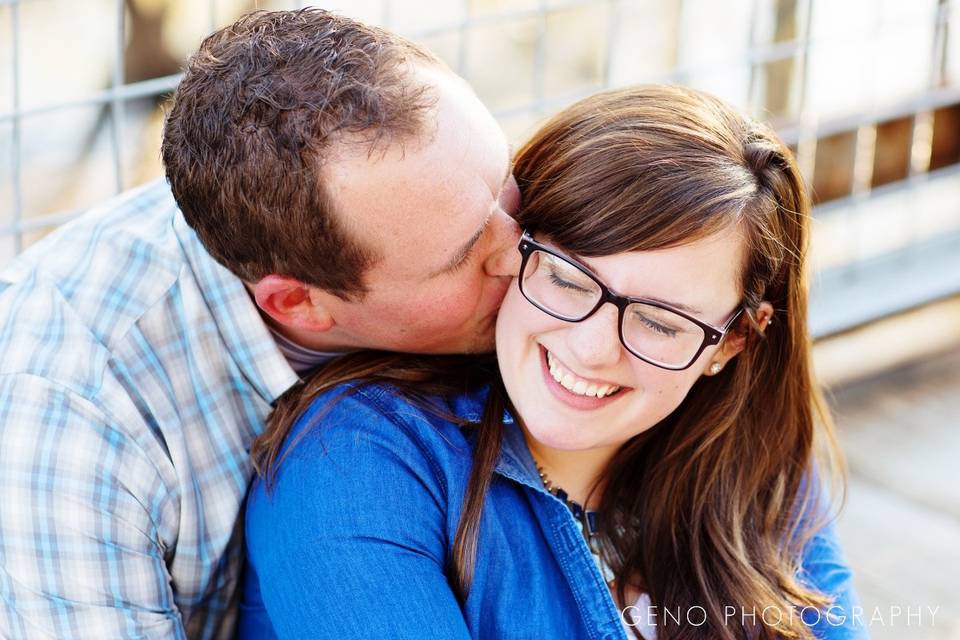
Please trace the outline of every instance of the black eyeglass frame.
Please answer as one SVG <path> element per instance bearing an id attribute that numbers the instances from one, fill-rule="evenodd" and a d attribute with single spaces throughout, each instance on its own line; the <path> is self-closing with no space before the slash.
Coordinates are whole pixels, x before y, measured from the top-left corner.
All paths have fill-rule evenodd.
<path id="1" fill-rule="evenodd" d="M 522 294 L 532 305 L 551 316 L 569 322 L 582 322 L 592 316 L 606 303 L 611 303 L 618 308 L 618 333 L 621 344 L 633 355 L 643 361 L 659 368 L 674 371 L 684 370 L 693 365 L 707 347 L 718 344 L 745 310 L 741 303 L 728 320 L 719 328 L 704 322 L 686 313 L 657 301 L 641 298 L 623 296 L 609 287 L 586 266 L 572 258 L 534 240 L 530 232 L 524 229 L 518 244 L 518 250 L 522 257 L 518 280 L 518 285 Z M 638 303 L 655 307 L 674 313 L 690 321 L 702 329 L 704 337 L 699 348 L 687 363 L 681 366 L 671 366 L 653 360 L 637 352 L 628 345 L 623 336 L 624 315 L 627 306 L 633 303 Z M 529 258 L 536 251 L 540 251 L 560 259 L 576 267 L 600 287 L 601 293 L 600 299 L 590 311 L 578 319 L 560 316 L 538 303 L 528 295 L 523 286 L 523 277 Z"/>

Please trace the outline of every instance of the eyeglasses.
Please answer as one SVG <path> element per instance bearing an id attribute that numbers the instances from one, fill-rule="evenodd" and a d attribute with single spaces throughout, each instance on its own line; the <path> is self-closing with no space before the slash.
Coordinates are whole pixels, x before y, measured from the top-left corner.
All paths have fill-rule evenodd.
<path id="1" fill-rule="evenodd" d="M 741 305 L 719 329 L 657 301 L 622 296 L 612 290 L 587 268 L 557 251 L 538 242 L 525 229 L 518 245 L 522 258 L 519 281 L 520 291 L 529 302 L 551 316 L 569 322 L 583 322 L 608 302 L 619 308 L 619 340 L 631 354 L 652 365 L 669 370 L 682 370 L 690 367 L 707 347 L 718 344 L 744 310 Z"/>

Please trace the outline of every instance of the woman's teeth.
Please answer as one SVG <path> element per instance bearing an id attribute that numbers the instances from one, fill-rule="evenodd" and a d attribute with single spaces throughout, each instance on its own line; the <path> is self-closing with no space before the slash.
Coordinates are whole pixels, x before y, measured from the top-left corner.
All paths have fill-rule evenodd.
<path id="1" fill-rule="evenodd" d="M 613 394 L 620 390 L 621 387 L 612 385 L 599 385 L 591 383 L 579 378 L 563 367 L 550 351 L 546 351 L 546 355 L 549 369 L 551 376 L 562 386 L 572 393 L 583 396 L 602 398 Z"/>

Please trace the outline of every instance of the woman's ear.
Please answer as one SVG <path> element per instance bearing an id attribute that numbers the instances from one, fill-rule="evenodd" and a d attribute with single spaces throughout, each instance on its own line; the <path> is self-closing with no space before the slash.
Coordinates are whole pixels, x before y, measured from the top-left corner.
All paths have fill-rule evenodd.
<path id="1" fill-rule="evenodd" d="M 254 298 L 258 307 L 274 321 L 285 327 L 314 332 L 323 332 L 329 330 L 335 323 L 331 315 L 324 305 L 317 301 L 322 298 L 311 294 L 314 288 L 295 279 L 277 275 L 268 275 L 252 286 Z"/>
<path id="2" fill-rule="evenodd" d="M 749 319 L 745 317 L 740 319 L 735 325 L 724 337 L 720 344 L 719 349 L 715 352 L 714 357 L 705 364 L 704 375 L 717 375 L 728 362 L 745 348 L 747 337 Z M 769 302 L 763 300 L 757 308 L 755 315 L 759 332 L 763 333 L 772 321 L 774 310 Z"/>

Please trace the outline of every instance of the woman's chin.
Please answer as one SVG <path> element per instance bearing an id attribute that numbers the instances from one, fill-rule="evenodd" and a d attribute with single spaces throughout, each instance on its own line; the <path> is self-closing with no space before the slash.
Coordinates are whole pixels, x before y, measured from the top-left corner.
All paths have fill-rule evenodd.
<path id="1" fill-rule="evenodd" d="M 546 423 L 542 429 L 535 424 L 532 428 L 528 423 L 527 428 L 527 436 L 534 439 L 539 446 L 561 451 L 578 451 L 590 449 L 597 445 L 594 439 L 587 436 L 582 427 L 574 431 L 556 428 L 556 423 L 550 423 L 548 427 Z"/>

